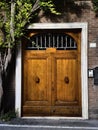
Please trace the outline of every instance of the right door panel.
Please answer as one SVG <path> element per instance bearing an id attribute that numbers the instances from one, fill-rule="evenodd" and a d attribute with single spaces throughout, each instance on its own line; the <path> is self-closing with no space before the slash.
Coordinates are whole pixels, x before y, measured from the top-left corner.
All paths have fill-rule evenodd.
<path id="1" fill-rule="evenodd" d="M 73 116 L 80 116 L 81 114 L 81 107 L 80 90 L 79 76 L 78 72 L 79 66 L 78 68 L 79 63 L 78 65 L 77 51 L 67 51 L 63 53 L 63 50 L 62 53 L 58 53 L 54 54 L 52 62 L 53 73 L 52 74 L 52 78 L 54 82 L 53 81 L 52 92 L 52 110 L 56 115 Z"/>

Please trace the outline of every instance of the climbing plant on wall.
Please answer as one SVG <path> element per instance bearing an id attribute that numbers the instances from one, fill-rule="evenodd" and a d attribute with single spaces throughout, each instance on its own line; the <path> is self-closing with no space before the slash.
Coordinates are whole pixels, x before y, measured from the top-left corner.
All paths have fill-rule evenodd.
<path id="1" fill-rule="evenodd" d="M 94 7 L 94 9 L 97 13 L 98 11 L 98 0 L 92 0 Z"/>
<path id="2" fill-rule="evenodd" d="M 20 38 L 23 34 L 24 33 L 25 25 L 30 22 L 30 18 L 35 16 L 36 14 L 37 16 L 37 12 L 36 12 L 38 9 L 49 10 L 51 13 L 58 14 L 56 10 L 55 11 L 55 6 L 51 0 L 46 1 L 44 0 L 12 0 L 8 2 L 9 1 L 4 0 L 0 2 L 0 11 L 1 9 L 0 18 L 0 28 L 2 31 L 5 37 L 4 39 L 0 38 L 0 46 L 7 47 L 9 44 L 10 42 L 10 46 L 13 46 L 15 41 L 15 39 L 16 39 Z"/>

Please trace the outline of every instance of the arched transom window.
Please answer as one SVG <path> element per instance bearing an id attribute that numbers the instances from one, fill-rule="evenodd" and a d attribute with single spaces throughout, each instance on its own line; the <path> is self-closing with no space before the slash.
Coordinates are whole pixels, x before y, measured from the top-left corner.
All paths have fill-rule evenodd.
<path id="1" fill-rule="evenodd" d="M 40 33 L 36 34 L 31 37 L 30 38 L 30 39 L 27 44 L 26 47 L 27 50 L 44 50 L 48 48 L 56 48 L 58 50 L 76 50 L 77 48 L 77 44 L 76 42 L 70 35 L 62 33 Z"/>

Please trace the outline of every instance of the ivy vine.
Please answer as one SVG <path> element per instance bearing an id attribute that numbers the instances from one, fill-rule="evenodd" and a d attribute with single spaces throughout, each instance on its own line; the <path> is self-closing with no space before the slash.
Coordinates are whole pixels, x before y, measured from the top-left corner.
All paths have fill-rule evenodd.
<path id="1" fill-rule="evenodd" d="M 98 11 L 98 0 L 92 0 L 94 7 L 94 9 L 97 13 Z"/>
<path id="2" fill-rule="evenodd" d="M 59 13 L 55 10 L 55 6 L 53 2 L 51 1 L 53 0 L 46 0 L 48 1 L 44 0 L 12 0 L 8 1 L 6 0 L 2 0 L 4 1 L 0 1 L 0 28 L 2 32 L 4 37 L 0 37 L 0 47 L 9 47 L 9 44 L 11 48 L 12 47 L 15 45 L 15 41 L 16 41 L 22 37 L 20 36 L 23 36 L 25 32 L 24 29 L 25 31 L 25 25 L 28 23 L 30 23 L 30 19 L 35 16 L 36 12 L 36 10 L 41 9 L 45 10 L 43 11 L 47 11 L 47 10 L 54 14 L 58 15 Z"/>

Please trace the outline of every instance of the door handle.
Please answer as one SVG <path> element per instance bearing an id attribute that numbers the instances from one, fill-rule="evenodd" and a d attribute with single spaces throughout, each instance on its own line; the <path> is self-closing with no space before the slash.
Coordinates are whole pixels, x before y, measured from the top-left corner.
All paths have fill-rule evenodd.
<path id="1" fill-rule="evenodd" d="M 66 76 L 65 75 L 64 82 L 67 84 L 69 84 L 69 78 Z"/>
<path id="2" fill-rule="evenodd" d="M 40 79 L 37 75 L 35 78 L 35 81 L 37 84 L 40 83 Z"/>

